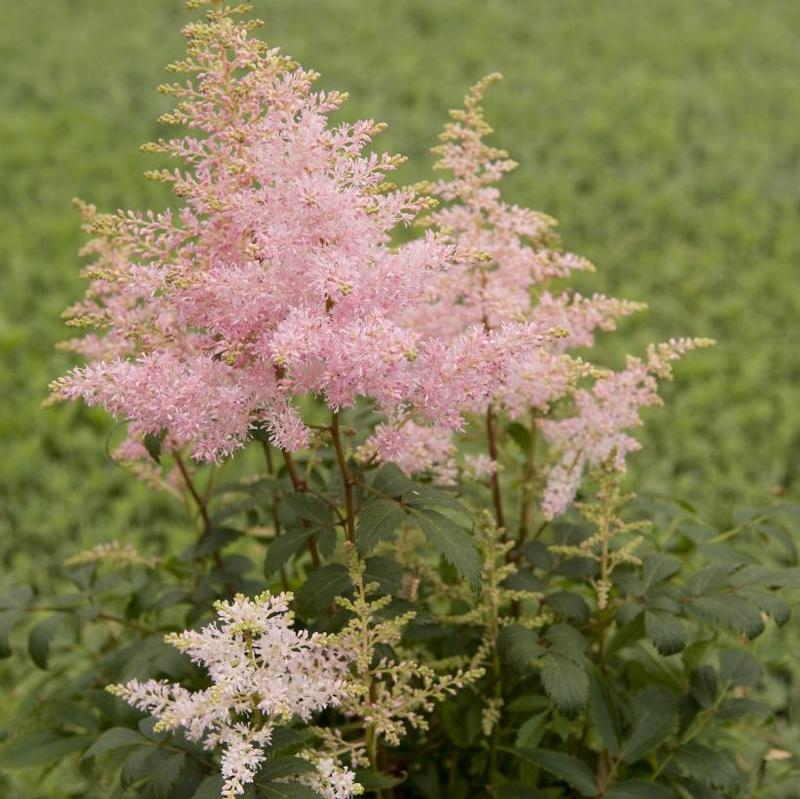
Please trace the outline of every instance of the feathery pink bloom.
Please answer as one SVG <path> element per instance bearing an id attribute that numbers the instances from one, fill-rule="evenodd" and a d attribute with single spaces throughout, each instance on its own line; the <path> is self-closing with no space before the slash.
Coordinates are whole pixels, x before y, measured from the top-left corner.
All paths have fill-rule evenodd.
<path id="1" fill-rule="evenodd" d="M 427 223 L 442 236 L 449 237 L 458 251 L 467 254 L 445 271 L 431 275 L 427 289 L 428 304 L 413 309 L 415 329 L 437 336 L 438 347 L 469 337 L 480 325 L 489 335 L 480 342 L 485 348 L 495 330 L 507 337 L 527 325 L 541 336 L 536 342 L 517 333 L 517 347 L 506 347 L 497 361 L 481 356 L 481 362 L 495 364 L 496 372 L 482 372 L 496 387 L 473 398 L 465 386 L 460 403 L 450 411 L 486 413 L 486 395 L 496 411 L 504 411 L 512 419 L 529 418 L 532 410 L 558 459 L 550 468 L 542 508 L 548 519 L 563 512 L 574 498 L 586 464 L 599 462 L 615 450 L 618 468 L 623 468 L 625 456 L 640 446 L 627 432 L 640 424 L 639 409 L 658 402 L 655 377 L 668 372 L 668 363 L 704 341 L 681 340 L 650 351 L 647 362 L 631 358 L 625 371 L 609 374 L 570 354 L 576 348 L 594 346 L 596 331 L 613 331 L 619 319 L 643 308 L 640 304 L 595 294 L 589 298 L 571 290 L 552 291 L 551 282 L 569 277 L 574 272 L 595 269 L 587 259 L 562 251 L 552 217 L 504 202 L 494 183 L 516 166 L 505 151 L 490 146 L 484 139 L 491 131 L 480 104 L 484 90 L 500 77 L 495 73 L 474 86 L 441 134 L 436 167 L 451 174 L 433 185 L 433 192 L 447 204 L 426 216 Z M 558 422 L 547 418 L 556 407 L 561 413 L 572 405 L 574 414 Z M 431 405 L 437 401 L 435 387 L 431 389 Z M 450 358 L 458 350 L 447 348 Z"/>
<path id="2" fill-rule="evenodd" d="M 667 379 L 671 377 L 671 363 L 687 352 L 711 343 L 704 339 L 675 339 L 648 349 L 646 360 L 629 356 L 625 370 L 610 373 L 596 380 L 591 390 L 579 389 L 575 394 L 576 415 L 562 420 L 540 420 L 539 425 L 545 438 L 561 455 L 550 471 L 542 505 L 544 516 L 550 519 L 564 512 L 574 498 L 586 465 L 598 465 L 613 455 L 617 469 L 624 470 L 626 456 L 640 447 L 639 443 L 627 432 L 641 425 L 640 410 L 646 407 L 661 404 L 657 390 L 657 378 Z"/>
<path id="3" fill-rule="evenodd" d="M 244 443 L 254 425 L 266 425 L 276 446 L 293 451 L 308 444 L 308 431 L 294 407 L 295 397 L 313 393 L 335 410 L 351 406 L 362 396 L 393 419 L 412 411 L 426 424 L 462 427 L 458 398 L 465 394 L 470 405 L 488 402 L 495 387 L 501 341 L 479 329 L 447 342 L 410 325 L 433 277 L 452 267 L 459 257 L 455 247 L 432 233 L 396 248 L 389 241 L 393 227 L 409 224 L 428 203 L 410 190 L 389 187 L 385 178 L 402 159 L 368 150 L 372 139 L 383 127 L 369 120 L 333 125 L 328 118 L 344 102 L 345 94 L 313 90 L 316 75 L 249 35 L 249 24 L 235 22 L 222 9 L 185 28 L 189 56 L 172 68 L 191 79 L 165 88 L 179 103 L 164 121 L 187 126 L 192 134 L 147 146 L 183 162 L 183 169 L 154 175 L 171 184 L 184 205 L 174 211 L 101 215 L 83 205 L 85 226 L 93 238 L 83 251 L 95 259 L 85 272 L 91 281 L 85 300 L 70 309 L 76 323 L 100 330 L 70 344 L 89 361 L 53 384 L 54 396 L 102 406 L 129 423 L 133 436 L 167 434 L 174 446 L 189 446 L 195 458 L 213 460 L 227 456 Z"/>

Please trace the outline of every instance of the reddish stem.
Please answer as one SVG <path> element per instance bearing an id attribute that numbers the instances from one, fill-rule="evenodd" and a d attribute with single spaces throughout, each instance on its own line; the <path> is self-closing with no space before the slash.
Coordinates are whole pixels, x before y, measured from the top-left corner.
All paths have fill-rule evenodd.
<path id="1" fill-rule="evenodd" d="M 504 541 L 507 540 L 507 535 L 499 477 L 497 468 L 499 455 L 497 431 L 497 420 L 493 407 L 489 405 L 486 416 L 486 423 L 489 454 L 495 465 L 495 468 L 490 477 L 490 482 L 495 510 L 496 519 L 498 527 L 504 528 L 500 538 Z"/>
<path id="2" fill-rule="evenodd" d="M 196 504 L 203 521 L 204 534 L 212 528 L 212 522 L 208 511 L 207 504 L 196 488 L 186 467 L 178 451 L 173 449 L 173 455 L 177 466 L 192 497 Z M 216 566 L 222 570 L 224 565 L 220 552 L 214 551 L 213 558 Z"/>
<path id="3" fill-rule="evenodd" d="M 307 490 L 307 484 L 300 476 L 291 453 L 285 450 L 281 450 L 293 487 L 296 493 L 305 493 Z M 308 547 L 314 568 L 319 568 L 321 564 L 320 558 L 316 542 L 312 536 L 308 540 Z"/>
<path id="4" fill-rule="evenodd" d="M 332 417 L 331 433 L 337 460 L 344 484 L 346 511 L 346 530 L 348 539 L 351 543 L 355 544 L 355 519 L 354 480 L 348 468 L 341 438 L 338 412 L 333 412 Z"/>
<path id="5" fill-rule="evenodd" d="M 277 491 L 273 491 L 273 497 L 272 516 L 275 533 L 275 539 L 281 535 L 281 529 L 278 511 L 278 504 L 279 500 Z M 270 446 L 266 441 L 262 441 L 262 447 L 264 452 L 268 474 L 273 478 L 275 471 Z M 280 570 L 282 584 L 285 591 L 289 591 L 289 585 L 287 577 L 285 565 L 281 565 Z"/>

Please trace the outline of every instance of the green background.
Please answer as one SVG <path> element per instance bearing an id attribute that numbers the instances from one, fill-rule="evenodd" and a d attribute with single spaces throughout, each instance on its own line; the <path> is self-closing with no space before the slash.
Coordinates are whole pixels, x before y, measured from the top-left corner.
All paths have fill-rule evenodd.
<path id="1" fill-rule="evenodd" d="M 267 23 L 261 35 L 323 74 L 321 85 L 350 91 L 345 116 L 384 119 L 391 126 L 379 144 L 412 157 L 403 179 L 426 178 L 431 162 L 427 153 L 447 115 L 473 81 L 496 69 L 506 76 L 485 101 L 497 141 L 522 165 L 506 182 L 506 197 L 559 217 L 566 246 L 596 262 L 599 272 L 582 286 L 648 302 L 651 308 L 602 342 L 605 360 L 618 365 L 625 351 L 639 352 L 647 342 L 675 335 L 713 336 L 719 345 L 688 357 L 664 392 L 668 407 L 647 413 L 643 452 L 630 460 L 636 486 L 686 497 L 719 519 L 745 503 L 765 504 L 776 493 L 797 497 L 800 456 L 798 285 L 800 186 L 800 4 L 793 0 L 625 0 L 526 2 L 510 0 L 256 0 L 256 11 Z M 71 364 L 53 345 L 67 335 L 59 312 L 83 293 L 76 252 L 82 239 L 70 199 L 78 195 L 105 209 L 164 205 L 164 191 L 141 177 L 153 162 L 136 148 L 162 133 L 154 118 L 170 104 L 154 87 L 164 79 L 163 66 L 183 50 L 179 27 L 188 17 L 178 0 L 0 0 L 0 298 L 0 555 L 14 570 L 36 567 L 80 542 L 167 533 L 175 511 L 108 461 L 103 448 L 114 427 L 103 414 L 74 407 L 41 410 L 48 382 Z"/>

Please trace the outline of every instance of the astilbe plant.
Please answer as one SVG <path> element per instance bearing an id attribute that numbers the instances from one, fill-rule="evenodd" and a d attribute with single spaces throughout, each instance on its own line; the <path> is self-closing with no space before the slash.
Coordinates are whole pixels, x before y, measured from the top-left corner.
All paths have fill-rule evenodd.
<path id="1" fill-rule="evenodd" d="M 51 766 L 84 797 L 136 795 L 161 799 L 410 797 L 638 797 L 643 799 L 745 797 L 790 778 L 795 761 L 773 757 L 775 737 L 759 742 L 770 709 L 754 700 L 763 671 L 751 644 L 771 617 L 783 625 L 790 609 L 778 591 L 797 584 L 795 550 L 775 551 L 752 518 L 722 537 L 692 511 L 640 513 L 621 481 L 641 408 L 658 403 L 657 380 L 670 377 L 672 361 L 706 341 L 679 339 L 654 347 L 616 373 L 589 361 L 585 349 L 638 305 L 596 295 L 583 297 L 562 282 L 589 262 L 562 250 L 551 217 L 504 203 L 494 183 L 515 165 L 488 143 L 480 97 L 494 75 L 475 86 L 446 128 L 437 154 L 451 177 L 426 187 L 443 205 L 385 182 L 400 159 L 369 151 L 375 123 L 330 124 L 345 95 L 312 90 L 315 75 L 254 37 L 243 10 L 216 5 L 187 27 L 188 57 L 171 67 L 187 81 L 164 87 L 178 105 L 165 119 L 190 131 L 144 149 L 182 160 L 184 169 L 150 174 L 172 186 L 183 205 L 175 212 L 99 214 L 84 204 L 90 292 L 70 313 L 71 324 L 97 329 L 68 345 L 87 361 L 53 385 L 56 399 L 84 398 L 127 423 L 128 437 L 115 454 L 141 477 L 190 503 L 198 535 L 152 554 L 127 543 L 106 543 L 69 559 L 64 593 L 21 586 L 0 605 L 1 648 L 9 631 L 44 613 L 29 629 L 28 650 L 39 669 L 56 669 L 57 680 L 24 675 L 19 734 L 0 746 L 0 764 Z M 428 230 L 408 243 L 394 244 L 392 228 L 417 221 Z"/>

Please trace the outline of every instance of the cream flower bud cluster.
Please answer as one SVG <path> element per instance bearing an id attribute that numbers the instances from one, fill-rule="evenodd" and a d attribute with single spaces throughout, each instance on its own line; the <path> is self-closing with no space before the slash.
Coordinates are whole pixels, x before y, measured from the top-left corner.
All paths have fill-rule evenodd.
<path id="1" fill-rule="evenodd" d="M 222 748 L 221 763 L 225 798 L 239 795 L 254 778 L 264 760 L 276 724 L 298 718 L 308 723 L 315 712 L 340 705 L 347 692 L 349 658 L 327 636 L 295 629 L 289 605 L 291 593 L 265 594 L 250 599 L 238 594 L 233 600 L 216 603 L 217 621 L 202 628 L 168 636 L 167 641 L 185 653 L 211 676 L 211 687 L 193 692 L 177 684 L 154 680 L 111 686 L 109 690 L 136 708 L 150 713 L 157 721 L 157 730 L 183 730 L 188 739 L 201 742 L 209 749 Z M 352 776 L 337 771 L 335 799 L 345 796 L 340 789 Z M 333 770 L 326 765 L 320 779 Z"/>

